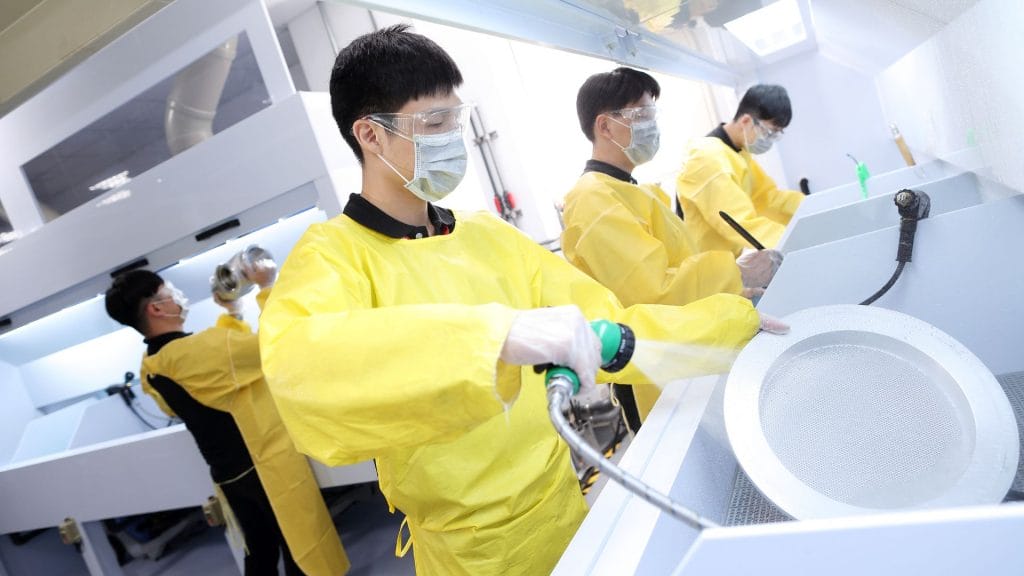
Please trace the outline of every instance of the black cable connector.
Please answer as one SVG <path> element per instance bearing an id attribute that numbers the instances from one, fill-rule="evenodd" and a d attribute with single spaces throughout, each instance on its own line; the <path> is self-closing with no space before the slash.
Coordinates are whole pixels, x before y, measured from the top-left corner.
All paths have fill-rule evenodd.
<path id="1" fill-rule="evenodd" d="M 126 372 L 124 376 L 124 382 L 120 384 L 108 386 L 105 390 L 108 396 L 119 395 L 133 414 L 146 426 L 152 430 L 158 429 L 145 419 L 137 410 L 133 402 L 136 397 L 129 385 L 135 376 L 132 372 Z"/>
<path id="2" fill-rule="evenodd" d="M 901 275 L 906 263 L 911 261 L 917 225 L 919 220 L 927 218 L 930 212 L 930 198 L 924 192 L 904 189 L 895 194 L 894 201 L 901 217 L 900 224 L 900 233 L 896 259 L 898 263 L 897 267 L 893 274 L 883 287 L 870 297 L 862 302 L 861 305 L 868 305 L 872 304 L 891 289 Z"/>

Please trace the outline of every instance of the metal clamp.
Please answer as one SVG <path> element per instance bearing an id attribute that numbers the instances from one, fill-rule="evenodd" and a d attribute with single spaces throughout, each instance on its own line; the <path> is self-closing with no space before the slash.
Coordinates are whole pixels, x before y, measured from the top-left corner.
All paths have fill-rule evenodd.
<path id="1" fill-rule="evenodd" d="M 226 521 L 222 504 L 217 496 L 210 496 L 202 505 L 202 511 L 207 524 L 212 527 L 225 525 Z"/>
<path id="2" fill-rule="evenodd" d="M 68 517 L 59 525 L 58 529 L 62 542 L 66 545 L 71 545 L 80 544 L 82 541 L 82 536 L 78 524 L 74 518 Z"/>

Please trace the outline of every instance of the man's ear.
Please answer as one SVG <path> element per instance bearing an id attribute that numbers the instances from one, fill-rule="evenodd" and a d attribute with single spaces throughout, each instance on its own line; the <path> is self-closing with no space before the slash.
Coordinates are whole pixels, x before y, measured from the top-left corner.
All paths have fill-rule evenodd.
<path id="1" fill-rule="evenodd" d="M 156 313 L 161 311 L 162 302 L 156 302 L 151 299 L 150 301 L 146 303 L 142 309 L 142 318 L 145 322 Z"/>
<path id="2" fill-rule="evenodd" d="M 599 135 L 600 136 L 606 139 L 612 139 L 612 134 L 609 125 L 610 121 L 607 116 L 603 114 L 599 114 L 595 119 L 594 124 L 594 129 L 595 141 Z"/>
<path id="3" fill-rule="evenodd" d="M 366 119 L 359 119 L 354 122 L 352 128 L 352 132 L 356 139 L 364 150 L 372 154 L 379 154 L 383 153 L 383 145 L 382 141 L 384 129 L 378 125 Z"/>

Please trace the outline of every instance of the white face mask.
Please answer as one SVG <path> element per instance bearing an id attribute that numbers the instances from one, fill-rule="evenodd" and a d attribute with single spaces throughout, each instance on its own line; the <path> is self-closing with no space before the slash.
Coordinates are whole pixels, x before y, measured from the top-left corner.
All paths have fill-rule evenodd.
<path id="1" fill-rule="evenodd" d="M 189 302 L 184 293 L 175 287 L 169 282 L 165 282 L 165 285 L 170 293 L 169 297 L 158 298 L 155 302 L 170 300 L 181 309 L 177 315 L 162 315 L 168 317 L 178 317 L 182 322 L 186 321 L 189 311 Z"/>
<path id="2" fill-rule="evenodd" d="M 643 164 L 653 159 L 659 149 L 660 141 L 660 133 L 657 121 L 652 119 L 644 121 L 634 121 L 629 125 L 631 136 L 630 144 L 624 147 L 614 140 L 612 140 L 635 166 Z M 627 124 L 608 116 L 614 121 L 624 126 Z"/>
<path id="3" fill-rule="evenodd" d="M 457 129 L 447 133 L 426 135 L 414 135 L 412 139 L 414 146 L 414 173 L 412 179 L 408 180 L 389 162 L 381 154 L 377 155 L 382 161 L 405 181 L 405 188 L 424 201 L 435 202 L 444 198 L 454 190 L 464 177 L 467 167 L 468 156 L 461 129 Z"/>
<path id="4" fill-rule="evenodd" d="M 747 143 L 746 148 L 751 154 L 762 154 L 768 152 L 772 147 L 773 141 L 762 135 L 760 135 L 752 142 Z"/>
<path id="5" fill-rule="evenodd" d="M 771 135 L 767 133 L 755 121 L 754 128 L 756 138 L 751 142 L 746 140 L 746 135 L 744 132 L 745 144 L 745 148 L 752 154 L 762 154 L 768 152 L 772 147 L 774 143 L 780 136 Z"/>

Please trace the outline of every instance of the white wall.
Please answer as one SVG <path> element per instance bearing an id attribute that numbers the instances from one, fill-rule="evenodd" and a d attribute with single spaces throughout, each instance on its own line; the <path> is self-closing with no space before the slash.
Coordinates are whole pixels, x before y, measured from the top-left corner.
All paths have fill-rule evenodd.
<path id="1" fill-rule="evenodd" d="M 22 437 L 22 432 L 29 421 L 39 415 L 38 411 L 32 407 L 32 402 L 22 383 L 22 378 L 16 368 L 5 362 L 0 362 L 0 466 L 6 463 L 14 454 L 18 442 Z"/>
<path id="2" fill-rule="evenodd" d="M 144 349 L 141 336 L 133 330 L 126 328 L 43 357 L 20 366 L 25 386 L 35 406 L 43 406 L 79 395 L 99 390 L 114 384 L 121 384 L 124 372 L 129 371 L 137 374 Z"/>
<path id="3" fill-rule="evenodd" d="M 27 422 L 40 414 L 33 408 L 31 400 L 23 387 L 21 377 L 17 369 L 13 366 L 4 362 L 0 362 L 0 466 L 9 461 L 15 452 L 23 430 Z"/>
<path id="4" fill-rule="evenodd" d="M 886 115 L 899 125 L 911 149 L 942 158 L 964 168 L 975 169 L 1016 190 L 1024 190 L 1024 172 L 1021 168 L 1021 148 L 1024 143 L 1024 71 L 1020 64 L 1021 24 L 1024 20 L 1024 4 L 1016 0 L 982 0 L 932 38 L 902 58 L 879 75 L 878 86 Z"/>
<path id="5" fill-rule="evenodd" d="M 759 69 L 756 82 L 782 85 L 788 90 L 793 107 L 793 119 L 783 140 L 777 145 L 790 188 L 795 190 L 801 177 L 809 178 L 812 193 L 856 180 L 855 163 L 845 154 L 850 154 L 866 164 L 872 174 L 880 174 L 905 166 L 891 137 L 889 127 L 882 109 L 873 79 L 854 69 L 843 65 L 814 50 Z"/>

